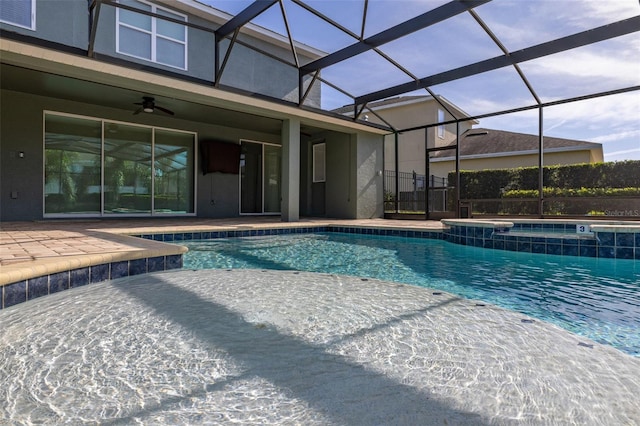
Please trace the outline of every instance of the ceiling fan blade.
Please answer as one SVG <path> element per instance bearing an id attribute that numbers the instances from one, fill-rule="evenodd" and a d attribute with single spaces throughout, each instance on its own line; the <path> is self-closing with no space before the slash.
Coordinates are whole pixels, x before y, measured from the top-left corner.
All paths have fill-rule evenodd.
<path id="1" fill-rule="evenodd" d="M 142 112 L 143 110 L 142 106 L 141 108 L 139 108 L 132 114 L 135 115 L 136 115 Z"/>
<path id="2" fill-rule="evenodd" d="M 170 110 L 156 105 L 155 108 L 156 109 L 161 111 L 167 114 L 171 115 L 175 115 L 173 111 Z"/>

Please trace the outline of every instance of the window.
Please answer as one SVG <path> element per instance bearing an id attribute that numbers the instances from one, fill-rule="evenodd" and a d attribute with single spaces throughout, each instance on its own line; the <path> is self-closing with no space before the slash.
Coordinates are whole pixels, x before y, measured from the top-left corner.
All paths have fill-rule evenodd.
<path id="1" fill-rule="evenodd" d="M 323 143 L 313 145 L 313 182 L 326 182 L 326 145 L 327 144 Z"/>
<path id="2" fill-rule="evenodd" d="M 439 138 L 444 138 L 445 136 L 445 126 L 440 124 L 437 128 L 437 134 Z M 437 119 L 439 123 L 444 122 L 445 120 L 445 114 L 443 110 L 439 109 L 438 109 L 437 113 L 438 115 Z"/>
<path id="3" fill-rule="evenodd" d="M 1 3 L 0 8 L 0 22 L 2 22 L 32 30 L 35 30 L 35 0 L 0 0 Z"/>
<path id="4" fill-rule="evenodd" d="M 185 70 L 187 69 L 187 27 L 178 23 L 146 15 L 117 7 L 117 27 L 116 36 L 117 52 L 126 55 Z M 153 13 L 173 19 L 186 22 L 186 16 L 168 10 L 151 4 L 136 0 L 119 0 L 120 4 L 133 7 L 137 9 Z"/>
<path id="5" fill-rule="evenodd" d="M 95 216 L 118 215 L 136 215 L 191 214 L 195 212 L 195 133 L 75 116 L 45 113 L 44 215 L 90 215 Z"/>

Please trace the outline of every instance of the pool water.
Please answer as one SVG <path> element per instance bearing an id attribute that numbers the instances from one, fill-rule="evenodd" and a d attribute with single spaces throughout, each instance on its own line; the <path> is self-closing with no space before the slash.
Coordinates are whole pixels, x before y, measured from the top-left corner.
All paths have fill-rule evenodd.
<path id="1" fill-rule="evenodd" d="M 402 238 L 330 233 L 206 240 L 183 242 L 190 250 L 184 257 L 184 269 L 258 269 L 295 270 L 367 277 L 416 285 L 446 291 L 470 299 L 476 299 L 520 312 L 551 323 L 600 343 L 607 344 L 634 356 L 640 356 L 640 265 L 635 261 L 535 254 L 483 249 L 452 244 L 437 240 Z"/>

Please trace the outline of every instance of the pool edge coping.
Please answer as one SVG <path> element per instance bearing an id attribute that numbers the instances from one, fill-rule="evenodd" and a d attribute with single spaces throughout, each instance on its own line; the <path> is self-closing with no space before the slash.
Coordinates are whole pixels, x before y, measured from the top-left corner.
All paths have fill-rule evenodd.
<path id="1" fill-rule="evenodd" d="M 184 230 L 168 233 L 161 231 L 137 232 L 104 232 L 103 239 L 134 239 L 138 243 L 145 241 L 138 249 L 130 251 L 70 256 L 62 261 L 55 258 L 4 266 L 0 278 L 0 309 L 6 308 L 6 298 L 7 288 L 14 285 L 25 284 L 25 299 L 13 304 L 23 303 L 30 300 L 28 285 L 30 281 L 47 278 L 60 274 L 69 274 L 69 280 L 66 289 L 74 287 L 70 273 L 85 268 L 110 267 L 126 262 L 129 271 L 131 262 L 144 261 L 146 266 L 152 259 L 165 258 L 169 256 L 179 256 L 180 269 L 182 265 L 182 256 L 189 249 L 179 244 L 184 241 L 202 239 L 266 236 L 320 232 L 334 232 L 352 234 L 389 236 L 443 240 L 454 244 L 472 246 L 488 249 L 556 255 L 569 255 L 579 257 L 594 257 L 617 258 L 614 250 L 611 255 L 599 256 L 597 249 L 595 255 L 583 255 L 581 249 L 576 252 L 544 253 L 519 249 L 520 245 L 491 247 L 475 244 L 468 244 L 466 239 L 452 237 L 448 232 L 452 226 L 493 229 L 500 228 L 511 228 L 515 223 L 504 220 L 449 219 L 442 219 L 443 228 L 403 227 L 378 225 L 340 224 L 325 223 L 298 225 L 288 223 L 257 226 L 236 226 L 220 227 L 213 230 L 198 230 L 197 225 L 192 231 Z M 629 227 L 625 224 L 595 224 L 596 229 L 608 232 L 624 232 L 631 229 L 640 236 L 640 226 Z M 110 275 L 103 281 L 141 273 L 135 268 L 134 273 Z M 157 272 L 157 270 L 150 271 L 145 269 L 144 273 Z M 165 239 L 166 234 L 173 236 Z M 622 259 L 634 261 L 633 254 L 631 259 Z M 575 224 L 579 221 L 567 221 Z M 192 238 L 199 234 L 201 238 Z M 201 236 L 209 234 L 207 238 Z M 587 222 L 581 219 L 580 223 Z"/>

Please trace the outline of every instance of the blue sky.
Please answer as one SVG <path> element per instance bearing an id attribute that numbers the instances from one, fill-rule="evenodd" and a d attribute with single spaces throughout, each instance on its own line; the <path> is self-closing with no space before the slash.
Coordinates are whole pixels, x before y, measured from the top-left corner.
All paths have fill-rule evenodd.
<path id="1" fill-rule="evenodd" d="M 635 16 L 640 15 L 639 0 L 495 0 L 473 9 L 510 52 Z M 521 69 L 543 102 L 640 85 L 640 32 L 520 64 Z M 545 135 L 603 143 L 606 162 L 640 158 L 640 90 L 630 93 L 605 97 L 547 108 L 544 112 Z M 383 52 L 419 78 L 501 55 L 501 51 L 468 12 L 380 47 Z M 536 104 L 535 100 L 513 67 L 509 67 L 431 87 L 432 92 L 445 97 L 470 115 L 476 115 Z M 322 70 L 323 78 L 356 96 L 410 81 L 410 77 L 375 52 L 371 51 Z M 283 0 L 284 7 L 296 40 L 328 53 L 354 43 L 352 36 L 329 25 L 290 1 Z M 444 0 L 369 0 L 364 33 L 365 38 L 448 2 Z M 313 0 L 306 3 L 357 35 L 361 34 L 364 1 L 360 0 Z M 482 119 L 478 126 L 527 133 L 538 133 L 538 113 L 534 110 L 521 113 Z M 280 8 L 277 4 L 251 22 L 282 34 L 287 33 Z M 231 14 L 237 13 L 250 4 L 251 0 L 200 0 Z M 327 86 L 323 86 L 323 108 L 331 109 L 350 103 L 350 99 Z M 423 90 L 405 95 L 428 94 Z"/>

